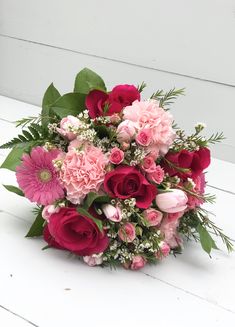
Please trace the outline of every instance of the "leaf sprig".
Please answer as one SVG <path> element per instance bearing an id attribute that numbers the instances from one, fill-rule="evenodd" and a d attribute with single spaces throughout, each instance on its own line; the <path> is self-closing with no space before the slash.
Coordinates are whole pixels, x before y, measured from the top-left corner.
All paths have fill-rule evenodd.
<path id="1" fill-rule="evenodd" d="M 168 92 L 164 93 L 165 92 L 161 89 L 156 91 L 151 97 L 151 99 L 155 99 L 159 101 L 160 108 L 161 107 L 165 109 L 168 109 L 171 104 L 181 95 L 184 95 L 185 88 L 178 89 L 174 88 L 172 90 L 171 88 Z"/>

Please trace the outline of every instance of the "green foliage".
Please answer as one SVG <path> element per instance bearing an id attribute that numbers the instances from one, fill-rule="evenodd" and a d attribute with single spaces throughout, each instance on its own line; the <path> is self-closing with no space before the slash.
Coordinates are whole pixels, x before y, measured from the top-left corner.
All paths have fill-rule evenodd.
<path id="1" fill-rule="evenodd" d="M 218 249 L 215 243 L 215 242 L 211 236 L 208 232 L 206 228 L 201 224 L 200 223 L 197 227 L 197 230 L 199 234 L 200 238 L 201 245 L 205 252 L 206 252 L 210 255 L 212 249 Z"/>
<path id="2" fill-rule="evenodd" d="M 97 74 L 91 70 L 87 68 L 82 69 L 77 75 L 75 80 L 74 91 L 75 92 L 81 93 L 86 95 L 87 94 L 92 90 L 95 89 L 106 91 L 106 87 L 104 82 L 102 78 Z"/>
<path id="3" fill-rule="evenodd" d="M 143 81 L 140 85 L 139 84 L 137 88 L 140 93 L 144 90 L 145 87 L 146 89 L 147 84 L 144 82 Z"/>
<path id="4" fill-rule="evenodd" d="M 172 88 L 174 89 L 172 89 L 165 93 L 164 92 L 163 90 L 159 90 L 154 93 L 151 97 L 151 99 L 155 99 L 159 101 L 160 108 L 161 107 L 167 109 L 177 98 L 178 96 L 183 95 L 184 95 L 184 88 L 180 89 Z"/>
<path id="5" fill-rule="evenodd" d="M 100 195 L 94 192 L 90 192 L 86 197 L 86 198 L 84 202 L 83 208 L 87 210 L 90 208 L 93 203 L 100 203 L 98 204 L 108 203 L 110 199 L 108 195 Z"/>
<path id="6" fill-rule="evenodd" d="M 20 188 L 19 190 L 19 188 L 12 185 L 4 185 L 3 183 L 3 185 L 7 190 L 16 194 L 20 196 L 23 196 L 24 198 L 24 194 Z"/>
<path id="7" fill-rule="evenodd" d="M 94 222 L 95 223 L 101 232 L 103 229 L 102 221 L 101 220 L 94 217 L 86 210 L 84 208 L 78 207 L 77 208 L 77 212 L 81 214 L 81 215 L 89 218 L 94 221 Z"/>
<path id="8" fill-rule="evenodd" d="M 15 171 L 17 166 L 20 164 L 22 155 L 25 151 L 25 149 L 21 147 L 17 146 L 15 147 L 14 147 L 8 155 L 7 157 L 2 164 L 0 168 L 4 168 L 10 170 Z"/>
<path id="9" fill-rule="evenodd" d="M 24 118 L 23 118 L 19 120 L 15 121 L 16 127 L 22 126 L 20 127 L 22 128 L 29 124 L 33 123 L 38 124 L 40 122 L 41 118 L 41 116 L 37 117 L 33 117 L 32 116 Z"/>
<path id="10" fill-rule="evenodd" d="M 74 93 L 67 93 L 61 97 L 54 103 L 51 105 L 51 109 L 53 112 L 55 114 L 61 118 L 71 115 L 76 116 L 85 109 L 85 96 L 84 94 Z"/>
<path id="11" fill-rule="evenodd" d="M 45 221 L 42 216 L 42 207 L 38 212 L 34 222 L 31 227 L 30 229 L 25 237 L 30 237 L 41 236 L 43 233 L 43 228 Z"/>
<path id="12" fill-rule="evenodd" d="M 34 123 L 30 123 L 32 124 L 28 127 L 28 130 L 22 130 L 22 134 L 20 134 L 9 142 L 6 143 L 0 146 L 0 149 L 12 148 L 13 147 L 20 145 L 21 148 L 25 148 L 27 149 L 36 145 L 39 145 L 45 142 L 48 135 L 48 131 L 47 131 L 40 125 Z"/>
<path id="13" fill-rule="evenodd" d="M 56 100 L 60 98 L 61 96 L 58 90 L 54 87 L 53 83 L 51 83 L 49 87 L 47 89 L 44 95 L 42 103 L 42 107 L 41 118 L 42 126 L 47 127 L 48 123 L 52 122 L 50 118 L 52 114 L 51 109 L 52 104 L 56 102 Z"/>

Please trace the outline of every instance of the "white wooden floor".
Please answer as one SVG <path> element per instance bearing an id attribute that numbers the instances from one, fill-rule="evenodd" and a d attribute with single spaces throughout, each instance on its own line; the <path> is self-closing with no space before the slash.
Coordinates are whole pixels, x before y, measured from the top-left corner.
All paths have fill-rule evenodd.
<path id="1" fill-rule="evenodd" d="M 220 326 L 235 326 L 235 254 L 227 255 L 226 250 L 213 252 L 212 260 L 202 251 L 199 244 L 190 243 L 186 244 L 184 253 L 176 258 L 170 257 L 157 266 L 150 266 L 141 271 L 135 272 L 119 269 L 115 271 L 99 268 L 91 268 L 82 263 L 75 258 L 71 258 L 66 252 L 52 249 L 41 251 L 45 243 L 40 239 L 28 239 L 24 238 L 33 218 L 31 211 L 33 206 L 26 200 L 7 192 L 0 184 L 0 326 L 7 327 L 23 327 L 38 326 L 42 327 L 61 326 L 140 326 L 145 325 L 150 327 L 154 326 Z M 234 208 L 235 194 L 234 190 L 235 178 L 235 165 L 230 163 L 214 159 L 208 177 L 208 191 L 213 192 L 218 196 L 217 203 L 214 207 L 206 206 L 218 216 L 214 219 L 229 234 L 235 239 L 235 223 Z M 27 116 L 37 115 L 39 108 L 0 96 L 0 144 L 12 137 L 16 131 L 11 121 Z M 0 183 L 15 184 L 14 174 L 5 170 L 0 170 Z M 0 160 L 3 161 L 7 151 L 0 150 Z"/>

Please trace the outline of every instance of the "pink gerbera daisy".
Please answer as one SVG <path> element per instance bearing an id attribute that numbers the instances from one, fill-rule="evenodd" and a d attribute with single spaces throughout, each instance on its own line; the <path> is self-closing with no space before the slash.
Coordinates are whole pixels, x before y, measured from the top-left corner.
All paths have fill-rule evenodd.
<path id="1" fill-rule="evenodd" d="M 42 205 L 47 205 L 52 203 L 56 200 L 63 198 L 64 192 L 62 187 L 57 177 L 57 173 L 53 165 L 52 160 L 56 158 L 60 152 L 57 148 L 50 151 L 45 150 L 43 147 L 38 146 L 33 149 L 30 154 L 24 154 L 22 157 L 22 164 L 16 168 L 16 174 L 17 182 L 27 198 L 32 202 L 36 202 Z"/>

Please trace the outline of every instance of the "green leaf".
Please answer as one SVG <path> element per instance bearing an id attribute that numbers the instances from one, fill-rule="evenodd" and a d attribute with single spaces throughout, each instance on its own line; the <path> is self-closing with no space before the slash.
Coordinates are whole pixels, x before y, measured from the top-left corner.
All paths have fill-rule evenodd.
<path id="1" fill-rule="evenodd" d="M 87 68 L 84 68 L 83 70 L 78 73 L 75 80 L 74 91 L 75 92 L 83 93 L 84 94 L 88 94 L 91 90 L 96 89 L 106 91 L 106 87 L 104 82 L 102 78 L 97 74 L 91 70 Z"/>
<path id="2" fill-rule="evenodd" d="M 9 169 L 10 170 L 15 171 L 17 166 L 20 165 L 21 161 L 21 158 L 24 152 L 25 152 L 25 148 L 17 146 L 15 147 L 14 147 L 8 155 L 7 157 L 0 167 L 1 168 Z"/>
<path id="3" fill-rule="evenodd" d="M 45 222 L 45 221 L 42 216 L 42 208 L 38 213 L 35 220 L 30 229 L 25 237 L 30 237 L 41 236 L 43 233 L 43 226 Z"/>
<path id="4" fill-rule="evenodd" d="M 102 221 L 101 220 L 94 217 L 85 209 L 80 207 L 78 207 L 77 210 L 77 212 L 81 214 L 81 215 L 89 218 L 94 221 L 97 226 L 101 232 L 103 229 Z"/>
<path id="5" fill-rule="evenodd" d="M 86 197 L 85 201 L 84 202 L 84 209 L 89 209 L 91 205 L 95 202 L 96 203 L 108 203 L 110 199 L 109 196 L 105 195 L 100 195 L 94 192 L 90 192 Z"/>
<path id="6" fill-rule="evenodd" d="M 47 89 L 44 95 L 42 103 L 42 110 L 41 114 L 42 118 L 41 123 L 42 121 L 42 126 L 46 127 L 50 121 L 51 113 L 51 106 L 57 99 L 61 97 L 61 96 L 58 90 L 54 87 L 53 83 L 51 83 L 49 87 Z"/>
<path id="7" fill-rule="evenodd" d="M 200 224 L 197 226 L 197 230 L 199 234 L 200 238 L 201 245 L 205 252 L 206 252 L 210 255 L 211 250 L 213 249 L 217 249 L 217 247 L 215 242 L 211 236 L 208 232 L 205 227 L 204 227 Z"/>
<path id="8" fill-rule="evenodd" d="M 74 93 L 67 93 L 58 99 L 55 103 L 51 105 L 51 108 L 56 115 L 57 115 L 61 118 L 71 115 L 75 116 L 85 109 L 85 96 L 84 94 Z"/>
<path id="9" fill-rule="evenodd" d="M 3 183 L 3 185 L 7 190 L 16 194 L 20 196 L 23 196 L 24 198 L 24 194 L 20 188 L 19 190 L 19 188 L 12 185 L 4 185 Z"/>

